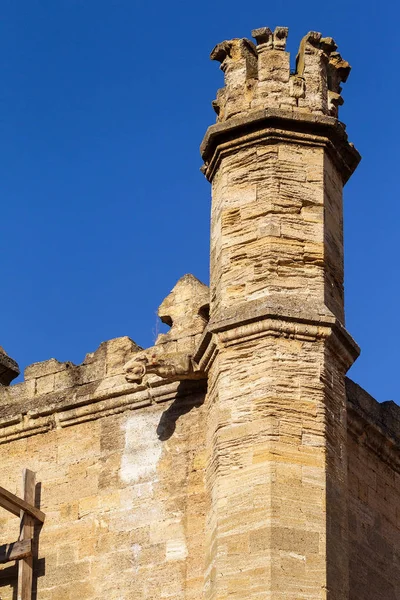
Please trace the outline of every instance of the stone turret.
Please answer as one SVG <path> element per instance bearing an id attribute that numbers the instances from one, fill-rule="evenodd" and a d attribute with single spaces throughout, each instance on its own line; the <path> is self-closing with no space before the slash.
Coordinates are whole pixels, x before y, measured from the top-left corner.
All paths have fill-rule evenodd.
<path id="1" fill-rule="evenodd" d="M 214 196 L 213 211 L 220 214 L 220 204 L 229 195 L 229 210 L 222 221 L 213 218 L 212 227 L 211 271 L 220 252 L 229 256 L 229 260 L 219 260 L 217 277 L 211 276 L 211 303 L 216 311 L 220 304 L 225 310 L 243 300 L 247 302 L 262 296 L 279 303 L 289 300 L 292 308 L 297 305 L 300 311 L 310 301 L 319 312 L 324 312 L 326 307 L 344 324 L 343 263 L 342 189 L 361 158 L 353 145 L 348 142 L 344 125 L 337 120 L 337 107 L 342 102 L 339 83 L 347 78 L 351 66 L 339 56 L 333 38 L 323 38 L 319 33 L 311 32 L 302 40 L 297 58 L 296 74 L 290 74 L 290 56 L 285 50 L 288 28 L 278 27 L 273 34 L 268 28 L 253 30 L 258 46 L 247 40 L 235 39 L 218 44 L 211 53 L 211 59 L 220 61 L 225 77 L 225 87 L 218 92 L 214 106 L 218 112 L 217 124 L 209 128 L 201 146 L 204 161 L 203 172 L 212 183 Z M 220 226 L 236 228 L 236 243 L 221 249 Z M 240 204 L 246 195 L 246 218 L 239 223 Z M 238 252 L 242 237 L 247 235 L 246 252 Z M 254 217 L 251 209 L 262 206 L 263 213 Z M 230 285 L 224 285 L 225 278 L 231 279 L 234 272 L 236 280 Z M 256 223 L 263 229 L 254 236 Z"/>
<path id="2" fill-rule="evenodd" d="M 209 128 L 201 146 L 205 174 L 212 186 L 209 349 L 199 361 L 208 375 L 208 393 L 206 403 L 209 457 L 206 472 L 209 505 L 207 539 L 206 598 L 293 600 L 304 598 L 349 600 L 345 373 L 358 355 L 358 348 L 344 328 L 342 188 L 361 160 L 337 117 L 342 98 L 340 84 L 347 79 L 350 68 L 337 52 L 334 40 L 310 31 L 300 44 L 295 73 L 290 73 L 290 58 L 285 49 L 288 29 L 280 26 L 273 32 L 266 27 L 252 31 L 257 45 L 246 39 L 229 40 L 215 46 L 210 58 L 220 61 L 226 84 L 213 103 L 218 123 Z"/>

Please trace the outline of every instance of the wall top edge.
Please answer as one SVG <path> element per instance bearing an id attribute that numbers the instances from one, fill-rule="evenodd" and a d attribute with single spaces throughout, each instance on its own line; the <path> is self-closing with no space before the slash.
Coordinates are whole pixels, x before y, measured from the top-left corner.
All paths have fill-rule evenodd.
<path id="1" fill-rule="evenodd" d="M 390 442 L 394 444 L 400 449 L 400 406 L 393 401 L 387 401 L 380 403 L 359 385 L 346 377 L 346 391 L 348 406 L 354 413 L 361 417 L 365 424 L 369 425 L 386 438 Z"/>

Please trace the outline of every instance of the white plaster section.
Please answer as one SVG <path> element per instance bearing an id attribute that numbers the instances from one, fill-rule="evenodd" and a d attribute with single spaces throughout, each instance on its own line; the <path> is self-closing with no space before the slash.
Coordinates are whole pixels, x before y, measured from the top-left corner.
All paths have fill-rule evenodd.
<path id="1" fill-rule="evenodd" d="M 124 426 L 125 432 L 125 446 L 121 464 L 120 477 L 124 483 L 134 484 L 140 481 L 155 481 L 157 473 L 157 465 L 162 452 L 162 444 L 157 435 L 157 428 L 160 418 L 160 412 L 145 412 L 135 414 L 128 418 Z"/>

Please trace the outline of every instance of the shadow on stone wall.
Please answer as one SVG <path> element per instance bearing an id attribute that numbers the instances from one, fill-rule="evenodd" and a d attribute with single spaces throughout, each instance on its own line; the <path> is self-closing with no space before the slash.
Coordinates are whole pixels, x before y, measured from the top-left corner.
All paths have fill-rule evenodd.
<path id="1" fill-rule="evenodd" d="M 157 429 L 158 438 L 162 441 L 166 441 L 171 438 L 175 431 L 177 422 L 179 418 L 188 413 L 194 408 L 200 407 L 204 402 L 206 390 L 206 382 L 204 382 L 204 391 L 199 391 L 199 382 L 188 381 L 184 380 L 179 384 L 177 396 L 170 406 L 162 414 Z M 194 387 L 196 390 L 194 393 Z"/>

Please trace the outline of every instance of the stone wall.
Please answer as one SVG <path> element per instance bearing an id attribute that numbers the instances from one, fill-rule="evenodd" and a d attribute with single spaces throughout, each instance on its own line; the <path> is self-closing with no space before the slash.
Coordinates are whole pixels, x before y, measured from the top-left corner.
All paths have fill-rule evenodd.
<path id="1" fill-rule="evenodd" d="M 378 403 L 361 388 L 347 379 L 348 415 L 349 521 L 350 551 L 350 600 L 364 600 L 369 597 L 378 600 L 398 600 L 400 593 L 400 407 L 393 402 Z"/>
<path id="2" fill-rule="evenodd" d="M 114 600 L 129 598 L 171 598 L 194 600 L 203 597 L 204 580 L 209 574 L 206 567 L 205 526 L 210 509 L 205 490 L 205 469 L 212 432 L 205 430 L 204 381 L 158 385 L 150 392 L 125 383 L 122 366 L 139 349 L 126 337 L 105 343 L 78 368 L 52 360 L 28 368 L 26 382 L 0 389 L 0 484 L 17 494 L 21 488 L 21 470 L 27 466 L 38 473 L 37 499 L 47 518 L 40 535 L 38 559 L 35 563 L 35 582 L 40 600 L 93 600 L 104 597 Z M 363 390 L 347 379 L 350 566 L 350 600 L 396 600 L 400 584 L 400 408 L 392 402 L 380 405 Z M 225 519 L 218 523 L 223 529 L 232 517 L 236 524 L 225 538 L 228 551 L 239 557 L 244 554 L 254 570 L 267 556 L 276 570 L 289 569 L 295 584 L 306 575 L 305 563 L 299 559 L 312 537 L 312 529 L 305 535 L 285 540 L 275 527 L 276 550 L 264 549 L 272 507 L 281 507 L 280 516 L 298 521 L 300 508 L 306 523 L 318 528 L 317 492 L 324 489 L 317 462 L 314 466 L 313 438 L 310 433 L 308 460 L 280 465 L 273 478 L 270 459 L 251 499 L 263 521 L 248 538 L 237 515 L 230 516 L 230 506 L 225 507 Z M 277 415 L 283 408 L 283 398 L 260 409 L 263 419 L 242 425 L 244 404 L 237 405 L 236 437 L 223 437 L 226 450 L 215 467 L 224 482 L 228 459 L 237 466 L 236 494 L 244 499 L 250 488 L 244 465 L 251 450 L 254 476 L 277 434 L 294 437 L 297 418 L 307 419 L 306 406 L 292 405 L 293 420 L 277 426 Z M 16 568 L 12 563 L 0 569 L 0 599 L 16 599 Z M 4 511 L 0 512 L 1 543 L 17 539 L 19 521 Z M 69 371 L 84 383 L 40 393 L 43 388 L 50 389 L 50 381 Z M 303 479 L 302 495 L 292 497 L 290 490 L 297 478 Z M 270 496 L 274 504 L 262 504 Z M 282 353 L 278 342 L 273 352 Z M 310 415 L 310 432 L 315 429 Z M 41 429 L 34 423 L 39 418 Z"/>
<path id="3" fill-rule="evenodd" d="M 203 410 L 204 382 L 158 383 L 154 388 L 142 389 L 135 384 L 127 384 L 123 372 L 124 363 L 139 350 L 129 338 L 120 338 L 104 344 L 80 366 L 49 361 L 29 367 L 26 372 L 26 381 L 8 388 L 0 388 L 0 484 L 14 493 L 20 493 L 22 468 L 27 467 L 37 472 L 37 491 L 41 508 L 46 514 L 46 521 L 40 534 L 38 558 L 35 562 L 35 582 L 40 600 L 81 600 L 144 598 L 198 599 L 203 585 L 204 504 L 203 467 L 205 459 Z M 0 599 L 16 600 L 16 569 L 11 563 L 0 570 Z M 18 520 L 5 511 L 0 511 L 1 543 L 15 541 L 18 536 Z"/>

